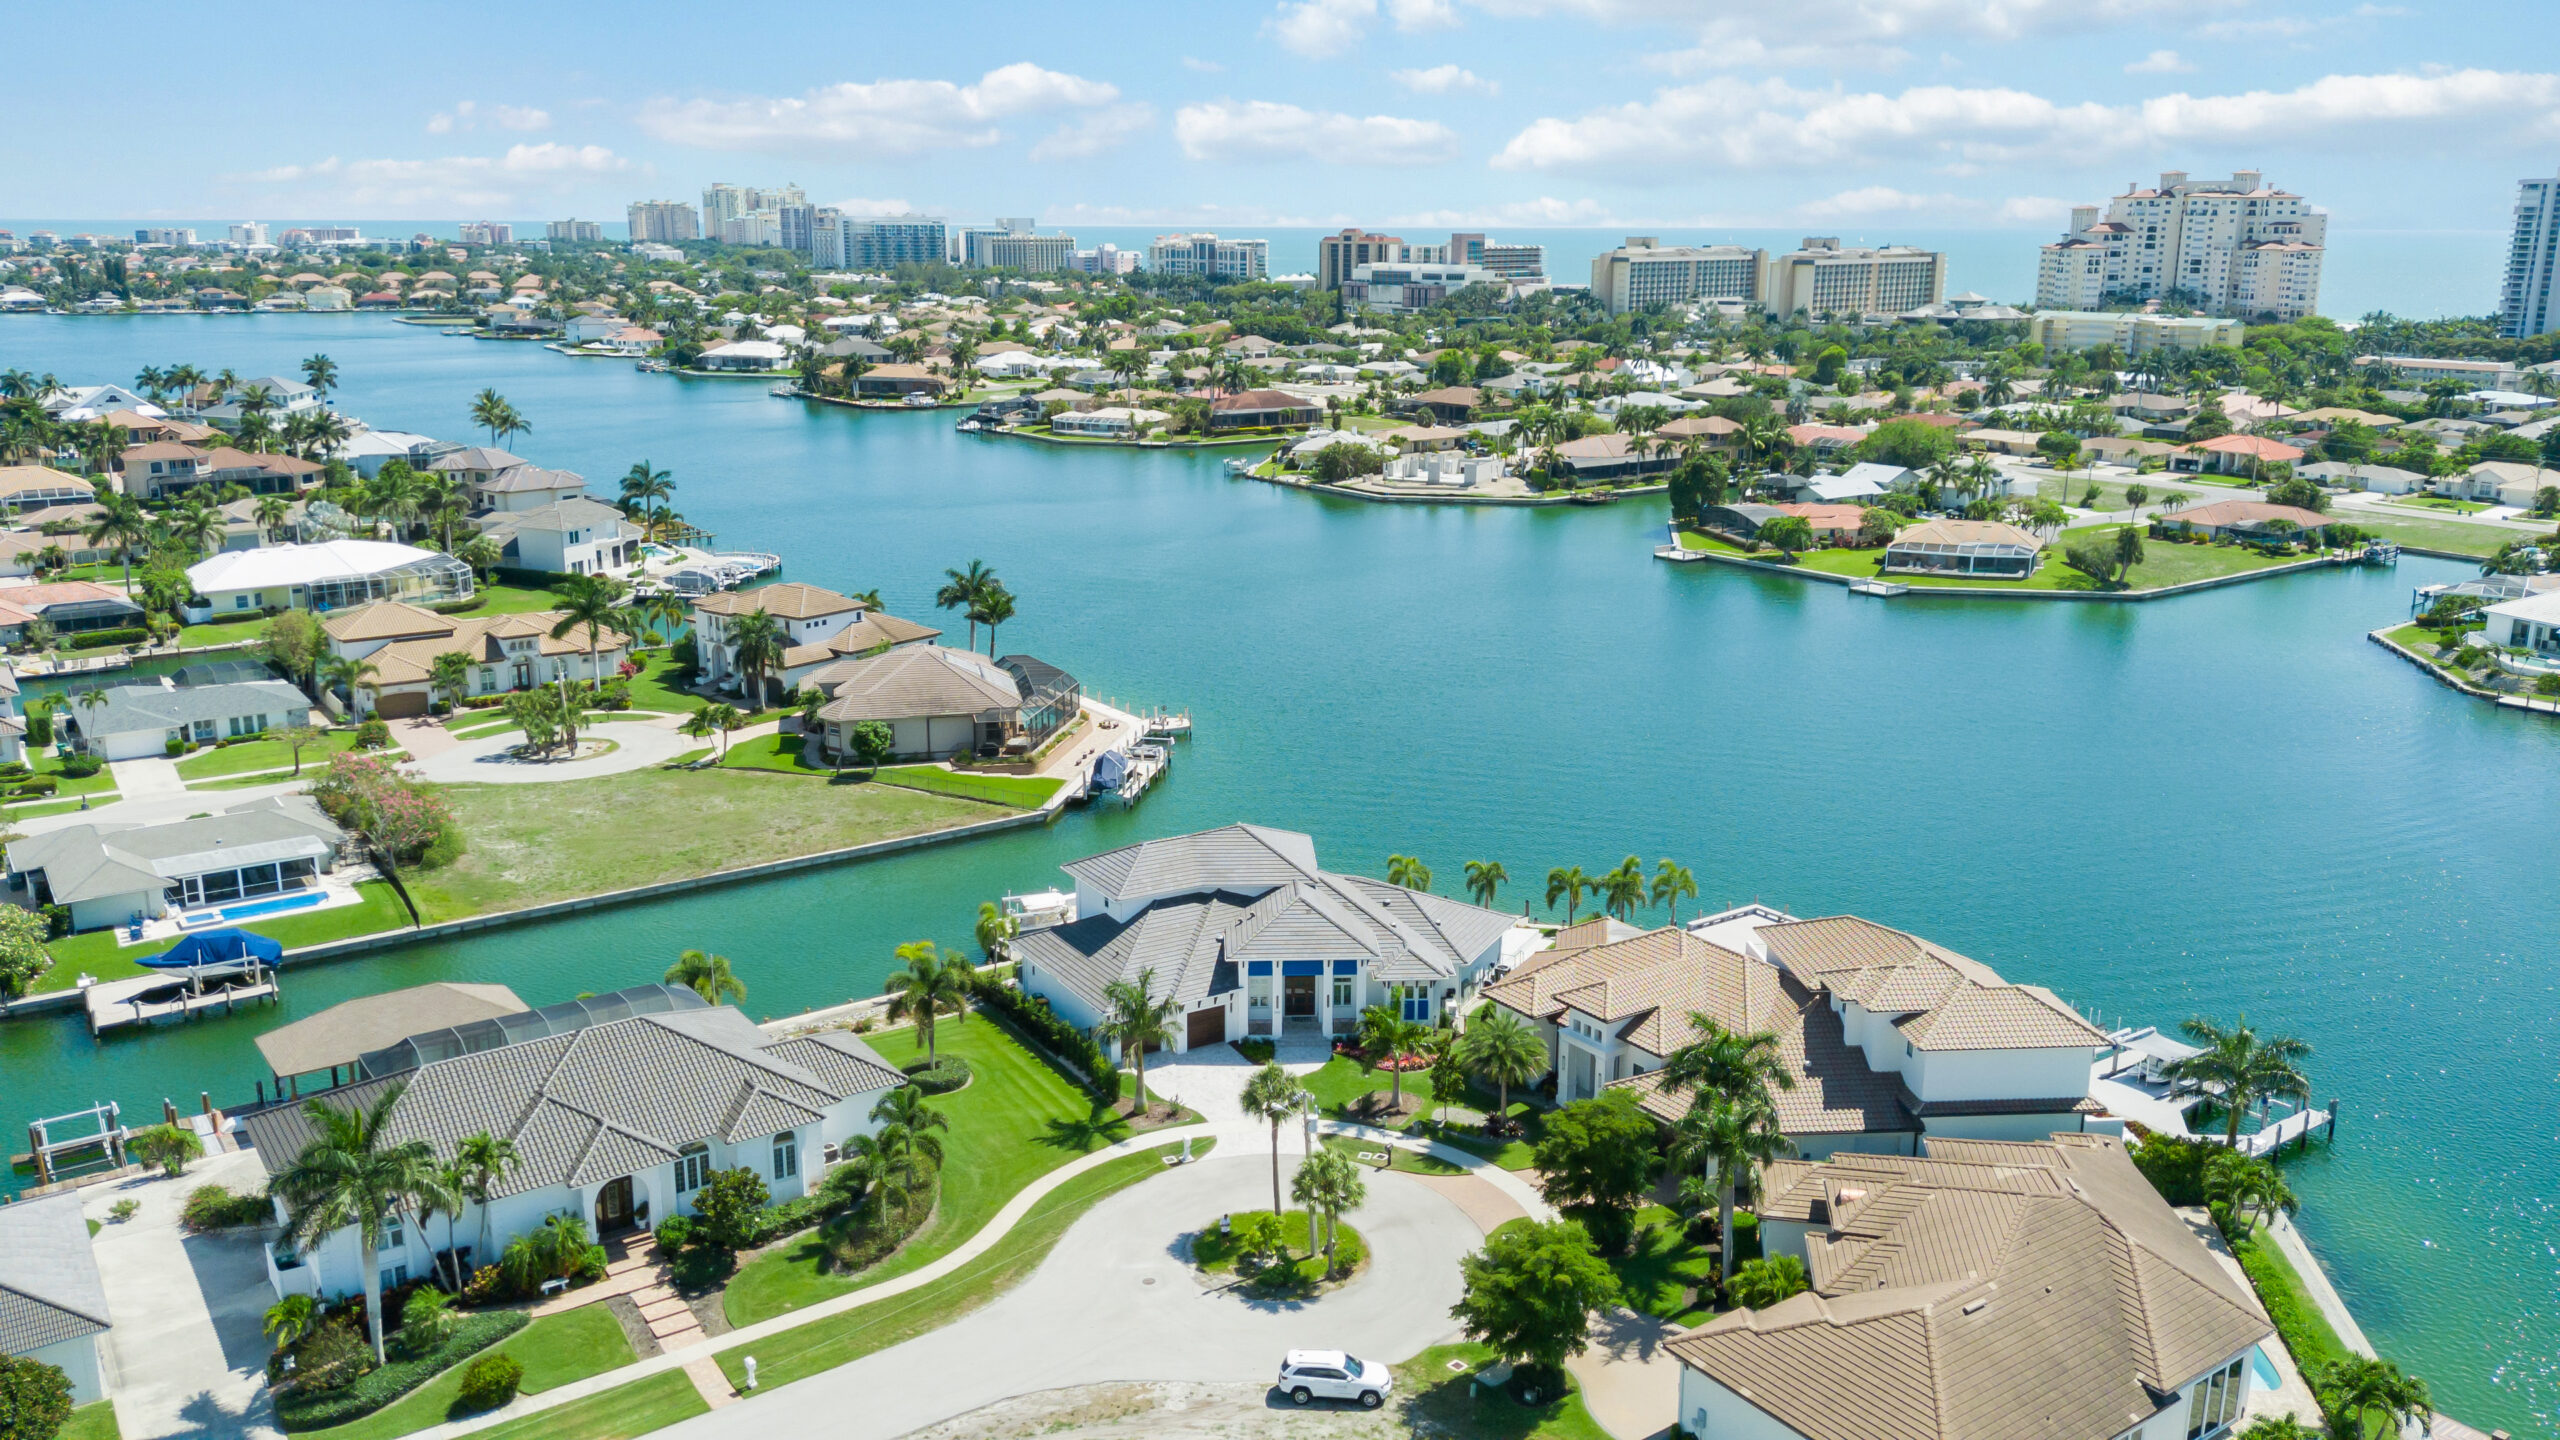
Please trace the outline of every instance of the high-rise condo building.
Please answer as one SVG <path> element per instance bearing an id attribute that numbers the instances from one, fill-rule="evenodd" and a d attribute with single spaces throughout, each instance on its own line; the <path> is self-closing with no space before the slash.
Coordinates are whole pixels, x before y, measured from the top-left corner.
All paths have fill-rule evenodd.
<path id="1" fill-rule="evenodd" d="M 133 242 L 137 245 L 151 244 L 178 248 L 189 248 L 198 244 L 197 233 L 193 228 L 177 227 L 148 227 L 135 229 Z"/>
<path id="2" fill-rule="evenodd" d="M 1071 268 L 1090 274 L 1121 275 L 1132 273 L 1138 269 L 1141 258 L 1140 252 L 1121 249 L 1105 242 L 1090 250 L 1075 251 Z"/>
<path id="3" fill-rule="evenodd" d="M 1893 315 L 1944 299 L 1945 260 L 1943 254 L 1905 246 L 1843 247 L 1837 237 L 1805 237 L 1799 250 L 1770 258 L 1762 305 L 1768 315 L 1779 318 L 1799 313 L 1820 316 Z"/>
<path id="4" fill-rule="evenodd" d="M 572 219 L 546 222 L 546 239 L 556 242 L 597 242 L 603 239 L 601 222 Z"/>
<path id="5" fill-rule="evenodd" d="M 629 238 L 633 243 L 691 241 L 702 237 L 699 216 L 694 206 L 673 200 L 632 202 L 627 208 Z"/>
<path id="6" fill-rule="evenodd" d="M 1366 232 L 1354 227 L 1320 238 L 1317 277 L 1317 288 L 1337 291 L 1360 265 L 1402 263 L 1408 259 L 1408 248 L 1400 237 Z"/>
<path id="7" fill-rule="evenodd" d="M 2191 180 L 2186 172 L 2163 172 L 2156 188 L 2132 185 L 2109 201 L 2102 218 L 2096 206 L 2075 207 L 2064 238 L 2043 247 L 2039 262 L 2037 303 L 2040 308 L 2084 309 L 2168 299 L 2221 315 L 2291 321 L 2316 312 L 2327 219 L 2300 196 L 2265 185 L 2262 172 L 2242 171 L 2225 180 Z"/>
<path id="8" fill-rule="evenodd" d="M 917 215 L 878 217 L 850 217 L 830 208 L 817 210 L 813 227 L 813 263 L 823 268 L 885 271 L 906 263 L 948 263 L 948 227 L 943 218 Z"/>
<path id="9" fill-rule="evenodd" d="M 1012 270 L 1032 274 L 1047 274 L 1075 268 L 1075 239 L 1065 235 L 1035 235 L 1035 221 L 1028 217 L 999 217 L 990 226 L 973 226 L 962 230 L 960 238 L 960 263 L 967 267 Z"/>
<path id="10" fill-rule="evenodd" d="M 2510 338 L 2528 338 L 2560 330 L 2560 303 L 2555 303 L 2555 274 L 2560 271 L 2560 179 L 2529 179 L 2521 182 L 2500 307 L 2500 335 Z"/>
<path id="11" fill-rule="evenodd" d="M 1265 278 L 1268 272 L 1268 240 L 1256 238 L 1224 239 L 1211 232 L 1170 234 L 1157 237 L 1149 247 L 1147 268 L 1159 274 L 1196 275 L 1214 279 L 1247 281 Z"/>
<path id="12" fill-rule="evenodd" d="M 1361 265 L 1455 265 L 1480 267 L 1505 283 L 1540 282 L 1545 279 L 1543 246 L 1507 245 L 1479 233 L 1458 232 L 1442 245 L 1408 244 L 1399 237 L 1350 229 L 1320 238 L 1317 284 L 1322 289 L 1340 289 Z"/>
<path id="13" fill-rule="evenodd" d="M 228 227 L 229 244 L 242 247 L 269 245 L 269 230 L 265 222 L 250 221 L 233 224 Z"/>
<path id="14" fill-rule="evenodd" d="M 512 226 L 510 222 L 463 222 L 458 231 L 460 243 L 467 245 L 494 246 L 512 243 Z"/>
<path id="15" fill-rule="evenodd" d="M 804 203 L 786 203 L 773 207 L 776 218 L 779 245 L 804 256 L 814 255 L 814 227 L 817 208 Z"/>
<path id="16" fill-rule="evenodd" d="M 721 222 L 759 211 L 778 210 L 782 207 L 807 205 L 805 194 L 795 183 L 771 189 L 714 182 L 702 192 L 702 228 L 705 238 L 717 238 Z"/>
<path id="17" fill-rule="evenodd" d="M 1682 304 L 1703 300 L 1738 301 L 1757 306 L 1762 303 L 1767 257 L 1763 250 L 1739 246 L 1663 246 L 1655 236 L 1628 237 L 1625 244 L 1592 259 L 1591 292 L 1611 314 L 1622 314 L 1660 304 Z"/>

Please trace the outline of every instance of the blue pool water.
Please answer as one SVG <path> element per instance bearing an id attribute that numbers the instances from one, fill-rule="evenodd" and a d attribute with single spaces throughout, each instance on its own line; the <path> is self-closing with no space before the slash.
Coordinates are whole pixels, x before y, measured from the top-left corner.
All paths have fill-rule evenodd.
<path id="1" fill-rule="evenodd" d="M 302 895 L 282 897 L 239 905 L 225 907 L 218 912 L 226 920 L 235 921 L 318 905 L 324 897 L 317 892 Z"/>
<path id="2" fill-rule="evenodd" d="M 2263 1391 L 2273 1391 L 2281 1388 L 2282 1379 L 2269 1357 L 2262 1348 L 2252 1348 L 2251 1361 L 2257 1387 Z"/>

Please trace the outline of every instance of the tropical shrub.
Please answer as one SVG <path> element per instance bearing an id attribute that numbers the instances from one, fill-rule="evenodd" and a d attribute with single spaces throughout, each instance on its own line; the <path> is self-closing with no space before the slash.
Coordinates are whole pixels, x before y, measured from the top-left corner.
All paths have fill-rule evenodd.
<path id="1" fill-rule="evenodd" d="M 98 774 L 105 764 L 99 756 L 85 752 L 63 757 L 58 767 L 59 773 L 66 778 L 86 778 Z"/>
<path id="2" fill-rule="evenodd" d="M 441 1344 L 372 1369 L 345 1373 L 333 1384 L 315 1388 L 311 1383 L 315 1366 L 311 1354 L 314 1343 L 334 1333 L 353 1349 L 357 1363 L 370 1366 L 372 1355 L 351 1312 L 321 1326 L 296 1347 L 297 1363 L 292 1386 L 276 1396 L 275 1408 L 279 1426 L 290 1433 L 341 1425 L 379 1410 L 472 1355 L 509 1337 L 529 1322 L 527 1311 L 502 1310 L 460 1318 Z"/>
<path id="3" fill-rule="evenodd" d="M 379 718 L 367 718 L 356 727 L 356 747 L 363 749 L 385 749 L 391 743 L 391 735 L 387 723 Z"/>
<path id="4" fill-rule="evenodd" d="M 732 1252 L 753 1247 L 757 1230 L 756 1217 L 771 1199 L 768 1186 L 753 1170 L 740 1167 L 715 1172 L 694 1200 L 696 1233 L 700 1243 Z"/>
<path id="5" fill-rule="evenodd" d="M 507 1403 L 515 1397 L 523 1375 L 523 1366 L 510 1356 L 501 1353 L 477 1357 L 464 1371 L 457 1398 L 462 1409 L 472 1412 L 493 1410 Z"/>
<path id="6" fill-rule="evenodd" d="M 312 789 L 313 799 L 334 822 L 349 830 L 362 833 L 402 864 L 420 863 L 442 840 L 458 855 L 460 839 L 445 840 L 456 827 L 444 801 L 399 772 L 388 759 L 350 751 L 334 756 Z"/>
<path id="7" fill-rule="evenodd" d="M 449 1336 L 457 1320 L 448 1296 L 432 1284 L 413 1290 L 401 1310 L 401 1322 L 397 1337 L 405 1353 L 414 1355 L 434 1348 Z"/>
<path id="8" fill-rule="evenodd" d="M 931 1063 L 913 1062 L 904 1067 L 909 1082 L 928 1095 L 944 1094 L 959 1090 L 968 1083 L 972 1075 L 968 1061 L 963 1056 L 941 1056 Z"/>
<path id="9" fill-rule="evenodd" d="M 273 1206 L 264 1190 L 236 1193 L 219 1184 L 208 1183 L 197 1187 L 188 1194 L 182 1212 L 182 1223 L 190 1230 L 205 1231 L 267 1224 L 274 1219 Z"/>
<path id="10" fill-rule="evenodd" d="M 13 997 L 23 995 L 36 980 L 50 969 L 53 963 L 44 943 L 50 937 L 51 925 L 47 918 L 16 906 L 0 906 L 0 996 Z"/>
<path id="11" fill-rule="evenodd" d="M 2204 1171 L 2209 1148 L 2202 1142 L 2154 1134 L 2143 1137 L 2128 1151 L 2131 1160 L 2170 1205 L 2180 1207 L 2205 1204 Z"/>
<path id="12" fill-rule="evenodd" d="M 0 1356 L 0 1436 L 8 1440 L 52 1440 L 72 1414 L 72 1391 L 67 1375 L 58 1367 L 32 1358 Z"/>
<path id="13" fill-rule="evenodd" d="M 1791 1254 L 1748 1260 L 1735 1271 L 1727 1290 L 1735 1306 L 1764 1310 L 1808 1289 L 1808 1279 L 1803 1262 Z"/>
<path id="14" fill-rule="evenodd" d="M 676 1215 L 663 1220 L 655 1229 L 655 1238 L 658 1246 L 663 1253 L 672 1255 L 684 1249 L 691 1239 L 695 1223 L 690 1216 Z"/>
<path id="15" fill-rule="evenodd" d="M 141 1163 L 160 1167 L 172 1178 L 183 1175 L 187 1164 L 203 1155 L 204 1149 L 201 1139 L 189 1128 L 164 1123 L 137 1132 L 127 1142 L 128 1152 Z"/>
<path id="16" fill-rule="evenodd" d="M 592 1243 L 585 1221 L 574 1215 L 556 1214 L 546 1217 L 542 1226 L 509 1242 L 497 1264 L 510 1291 L 517 1294 L 533 1293 L 546 1281 L 556 1279 L 579 1279 L 602 1272 L 605 1262 L 603 1248 Z"/>

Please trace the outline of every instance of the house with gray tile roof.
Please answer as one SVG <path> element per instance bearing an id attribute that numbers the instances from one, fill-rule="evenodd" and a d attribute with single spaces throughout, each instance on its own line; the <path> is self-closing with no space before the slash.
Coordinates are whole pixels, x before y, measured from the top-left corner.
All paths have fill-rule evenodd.
<path id="1" fill-rule="evenodd" d="M 105 1390 L 97 1345 L 111 1322 L 105 1293 L 78 1195 L 63 1194 L 0 1206 L 0 1355 L 29 1358 L 61 1369 L 70 1382 L 74 1405 L 84 1405 L 102 1398 Z"/>
<path id="2" fill-rule="evenodd" d="M 316 1133 L 308 1106 L 364 1107 L 396 1091 L 387 1131 L 392 1142 L 423 1141 L 447 1161 L 463 1139 L 483 1130 L 513 1141 L 520 1163 L 483 1206 L 473 1203 L 454 1225 L 450 1242 L 467 1251 L 480 1243 L 484 1207 L 492 1252 L 469 1261 L 490 1264 L 509 1242 L 559 1213 L 580 1217 L 600 1236 L 687 1214 L 712 1173 L 742 1167 L 755 1172 L 776 1204 L 808 1193 L 848 1140 L 877 1129 L 871 1110 L 905 1078 L 850 1032 L 830 1031 L 778 1041 L 733 1007 L 680 1004 L 674 1009 L 588 1024 L 545 1025 L 525 1038 L 378 1075 L 367 1057 L 365 1078 L 288 1106 L 257 1112 L 241 1122 L 271 1175 L 288 1168 Z M 279 1293 L 350 1294 L 362 1287 L 354 1236 L 342 1231 L 301 1252 L 277 1251 L 273 1274 Z M 376 1255 L 385 1286 L 427 1273 L 449 1236 L 440 1224 L 430 1236 L 406 1227 Z"/>
<path id="3" fill-rule="evenodd" d="M 1107 987 L 1150 976 L 1150 994 L 1178 1002 L 1174 1050 L 1257 1036 L 1346 1034 L 1369 1006 L 1391 1005 L 1407 1018 L 1430 1024 L 1472 995 L 1496 966 L 1535 947 L 1537 936 L 1512 916 L 1452 899 L 1320 868 L 1311 836 L 1240 823 L 1184 836 L 1142 842 L 1062 866 L 1076 882 L 1078 921 L 1027 933 L 1011 942 L 1022 985 L 1075 1025 L 1091 1027 L 1108 1011 Z"/>
<path id="4" fill-rule="evenodd" d="M 347 839 L 307 795 L 286 795 L 255 802 L 227 812 L 150 825 L 89 824 L 65 827 L 10 841 L 4 851 L 10 898 L 32 905 L 59 904 L 68 908 L 75 933 L 121 925 L 137 915 L 157 919 L 168 912 L 310 891 L 320 886 L 319 875 L 333 868 Z"/>
<path id="5" fill-rule="evenodd" d="M 103 705 L 68 707 L 62 714 L 63 727 L 79 748 L 111 762 L 165 755 L 172 740 L 202 744 L 245 737 L 308 722 L 313 707 L 310 699 L 294 685 L 275 679 L 184 685 L 165 677 L 105 689 Z"/>

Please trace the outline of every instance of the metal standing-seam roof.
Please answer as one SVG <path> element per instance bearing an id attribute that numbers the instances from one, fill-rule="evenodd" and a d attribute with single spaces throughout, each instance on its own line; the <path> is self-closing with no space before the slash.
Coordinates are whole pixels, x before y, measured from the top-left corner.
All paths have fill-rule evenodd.
<path id="1" fill-rule="evenodd" d="M 1929 1140 L 1924 1157 L 1839 1154 L 1820 1164 L 1777 1162 L 1762 1172 L 1763 1216 L 1808 1223 L 1811 1290 L 1764 1310 L 1736 1310 L 1669 1340 L 1669 1352 L 1809 1440 L 2103 1440 L 2137 1426 L 2175 1401 L 2176 1392 L 2273 1332 L 2253 1293 L 2227 1273 L 2133 1166 L 2119 1137 L 2064 1133 L 2036 1143 Z"/>
<path id="2" fill-rule="evenodd" d="M 897 1087 L 904 1077 L 850 1033 L 833 1031 L 776 1043 L 735 1007 L 721 1006 L 637 1016 L 429 1063 L 413 1071 L 341 1087 L 324 1097 L 338 1106 L 371 1104 L 388 1086 L 403 1085 L 388 1126 L 390 1141 L 424 1140 L 447 1159 L 462 1138 L 484 1129 L 515 1142 L 522 1167 L 506 1179 L 501 1195 L 615 1178 L 674 1158 L 685 1146 L 715 1137 L 735 1143 L 815 1122 L 849 1095 Z M 256 1151 L 273 1167 L 289 1164 L 314 1134 L 302 1107 L 279 1107 L 243 1119 Z"/>
<path id="3" fill-rule="evenodd" d="M 102 1332 L 111 1326 L 108 1306 L 79 1197 L 72 1193 L 0 1206 L 0 1355 L 17 1355 Z"/>

